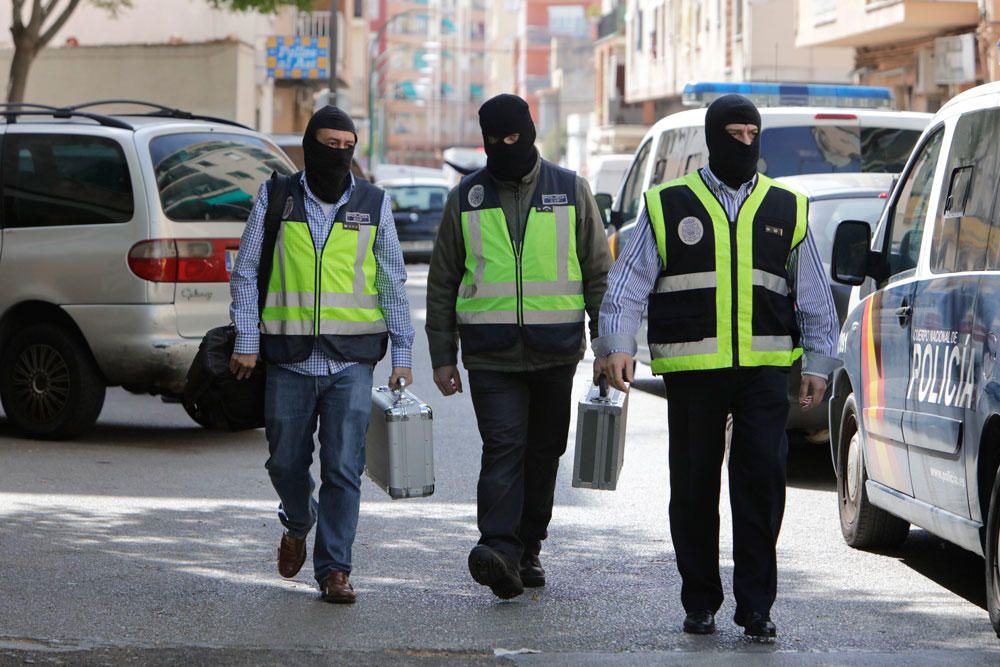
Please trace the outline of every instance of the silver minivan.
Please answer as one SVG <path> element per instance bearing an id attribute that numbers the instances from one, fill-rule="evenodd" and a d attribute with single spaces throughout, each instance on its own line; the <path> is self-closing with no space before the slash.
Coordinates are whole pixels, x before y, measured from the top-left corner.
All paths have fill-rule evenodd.
<path id="1" fill-rule="evenodd" d="M 229 274 L 257 188 L 272 172 L 293 173 L 294 165 L 264 135 L 238 124 L 150 105 L 152 112 L 106 115 L 91 112 L 92 104 L 60 109 L 30 106 L 0 106 L 7 123 L 0 126 L 0 188 L 0 395 L 7 418 L 24 434 L 39 438 L 68 438 L 83 433 L 95 423 L 103 405 L 106 386 L 121 386 L 132 392 L 176 397 L 182 390 L 186 373 L 205 331 L 228 321 Z"/>

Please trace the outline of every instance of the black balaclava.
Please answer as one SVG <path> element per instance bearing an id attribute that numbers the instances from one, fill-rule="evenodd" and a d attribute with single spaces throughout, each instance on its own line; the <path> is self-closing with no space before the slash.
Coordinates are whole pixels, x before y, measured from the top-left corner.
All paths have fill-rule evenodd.
<path id="1" fill-rule="evenodd" d="M 357 138 L 354 124 L 349 115 L 337 107 L 328 105 L 314 113 L 308 124 L 304 134 L 302 144 L 304 153 L 305 173 L 308 185 L 313 194 L 325 202 L 336 203 L 350 183 L 349 176 L 354 152 L 354 148 L 334 149 L 319 142 L 316 137 L 317 131 L 324 128 L 353 132 L 356 142 Z"/>
<path id="2" fill-rule="evenodd" d="M 737 190 L 742 184 L 751 180 L 756 172 L 760 153 L 760 135 L 758 134 L 749 146 L 729 135 L 724 128 L 730 123 L 753 124 L 761 129 L 761 117 L 757 109 L 749 99 L 737 94 L 728 94 L 717 99 L 708 107 L 705 119 L 706 142 L 709 150 L 709 166 L 713 174 L 729 187 Z"/>
<path id="3" fill-rule="evenodd" d="M 486 168 L 493 177 L 501 181 L 517 181 L 530 172 L 536 164 L 538 153 L 534 145 L 536 133 L 527 102 L 518 96 L 507 94 L 500 94 L 486 101 L 479 109 L 479 116 L 487 162 Z M 503 142 L 503 138 L 516 133 L 520 135 L 516 143 L 508 145 Z M 488 136 L 498 139 L 497 143 L 489 144 Z"/>

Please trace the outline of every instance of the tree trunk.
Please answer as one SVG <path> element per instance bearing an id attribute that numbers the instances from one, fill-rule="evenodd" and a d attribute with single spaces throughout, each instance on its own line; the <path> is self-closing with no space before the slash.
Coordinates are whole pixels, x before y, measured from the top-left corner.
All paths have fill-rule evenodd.
<path id="1" fill-rule="evenodd" d="M 16 45 L 10 68 L 7 90 L 7 103 L 18 103 L 23 102 L 28 78 L 28 74 L 36 54 L 35 50 L 29 47 Z"/>

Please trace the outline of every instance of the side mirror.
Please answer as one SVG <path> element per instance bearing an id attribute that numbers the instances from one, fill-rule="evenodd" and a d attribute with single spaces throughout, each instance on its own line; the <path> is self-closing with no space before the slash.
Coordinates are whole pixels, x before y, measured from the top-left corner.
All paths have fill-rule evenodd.
<path id="1" fill-rule="evenodd" d="M 602 193 L 596 193 L 594 197 L 603 222 L 606 227 L 610 224 L 610 212 L 612 205 L 612 197 L 610 194 Z"/>
<path id="2" fill-rule="evenodd" d="M 849 285 L 861 285 L 868 275 L 872 275 L 871 268 L 875 254 L 870 251 L 871 239 L 871 231 L 867 222 L 856 220 L 846 220 L 839 223 L 834 239 L 831 266 L 831 275 L 834 280 Z"/>

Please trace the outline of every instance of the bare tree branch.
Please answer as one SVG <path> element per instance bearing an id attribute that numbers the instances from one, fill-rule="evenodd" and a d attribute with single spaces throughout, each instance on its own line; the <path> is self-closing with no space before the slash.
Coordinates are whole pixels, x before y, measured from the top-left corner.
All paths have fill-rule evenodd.
<path id="1" fill-rule="evenodd" d="M 22 11 L 24 0 L 13 0 L 12 15 L 12 23 L 11 32 L 16 35 L 18 32 L 23 31 L 25 27 L 22 18 Z"/>
<path id="2" fill-rule="evenodd" d="M 28 25 L 28 29 L 31 35 L 38 35 L 43 27 L 42 5 L 41 0 L 32 0 L 32 7 Z"/>
<path id="3" fill-rule="evenodd" d="M 81 0 L 69 0 L 68 4 L 62 11 L 49 28 L 44 31 L 40 36 L 38 42 L 38 49 L 44 47 L 66 23 Z M 35 0 L 36 3 L 41 0 Z"/>

